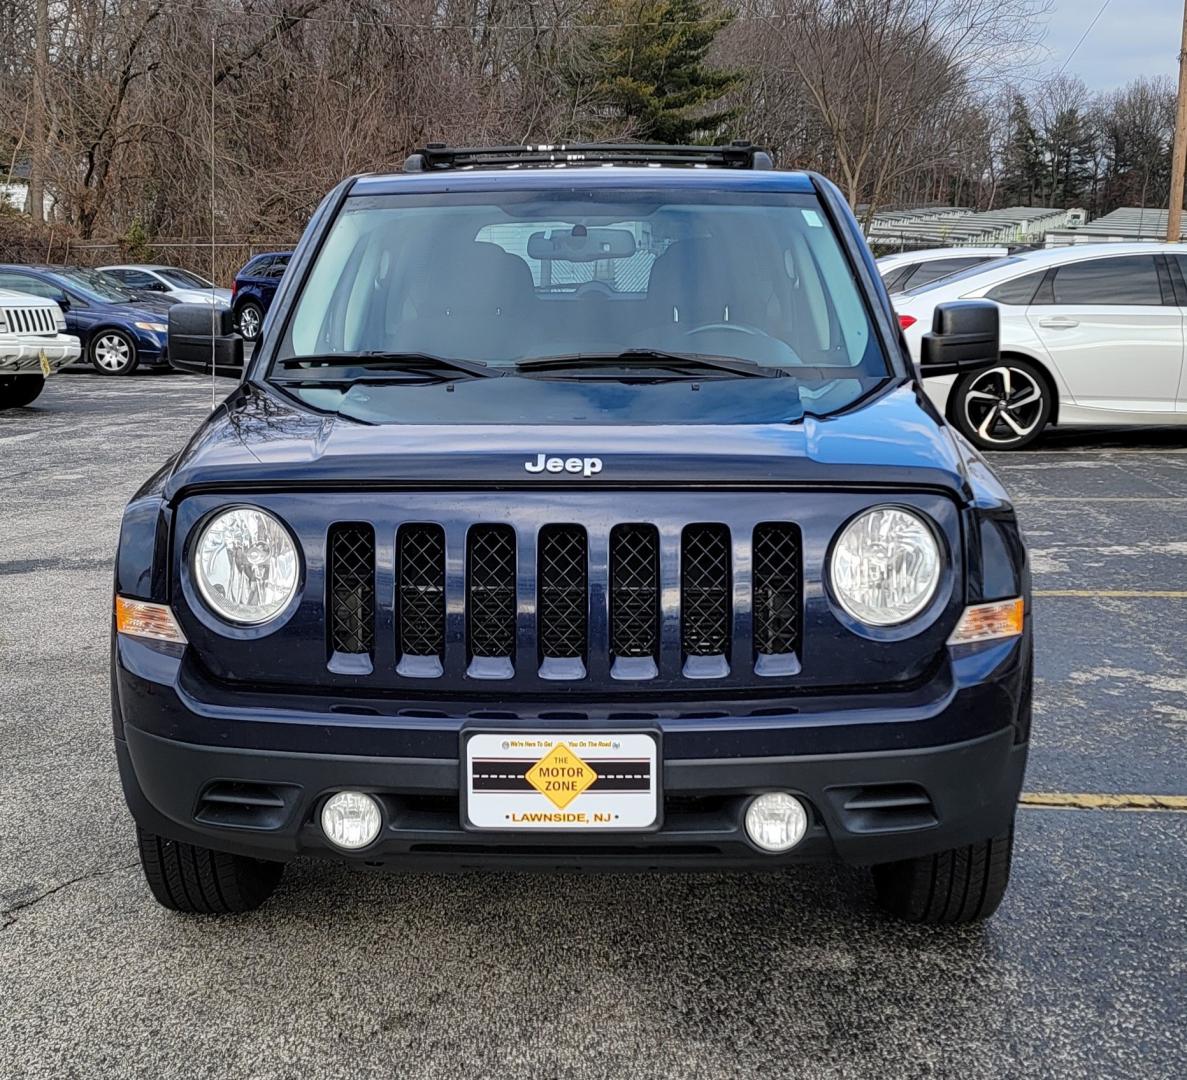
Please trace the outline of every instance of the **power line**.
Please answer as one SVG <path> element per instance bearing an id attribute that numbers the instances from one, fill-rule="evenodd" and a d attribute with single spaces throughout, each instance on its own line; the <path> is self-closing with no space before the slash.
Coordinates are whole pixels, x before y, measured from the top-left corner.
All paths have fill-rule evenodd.
<path id="1" fill-rule="evenodd" d="M 1056 74 L 1055 78 L 1058 78 L 1066 69 L 1078 50 L 1097 23 L 1105 11 L 1109 4 L 1110 0 L 1104 0 L 1100 8 L 1092 20 L 1082 34 Z"/>

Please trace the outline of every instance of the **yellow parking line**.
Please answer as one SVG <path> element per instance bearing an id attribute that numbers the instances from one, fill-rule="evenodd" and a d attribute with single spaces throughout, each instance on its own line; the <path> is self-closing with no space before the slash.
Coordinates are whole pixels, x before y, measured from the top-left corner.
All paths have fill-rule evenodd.
<path id="1" fill-rule="evenodd" d="M 1187 590 L 1103 590 L 1055 589 L 1053 590 L 1034 590 L 1032 594 L 1036 597 L 1106 598 L 1154 598 L 1187 599 Z"/>
<path id="2" fill-rule="evenodd" d="M 1020 805 L 1036 807 L 1096 810 L 1165 810 L 1187 812 L 1187 796 L 1177 795 L 1076 793 L 1023 793 L 1019 799 Z"/>

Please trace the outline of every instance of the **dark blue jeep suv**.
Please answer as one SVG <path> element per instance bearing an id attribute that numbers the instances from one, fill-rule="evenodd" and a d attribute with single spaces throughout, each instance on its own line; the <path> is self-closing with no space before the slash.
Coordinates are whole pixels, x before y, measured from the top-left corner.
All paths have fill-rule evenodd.
<path id="1" fill-rule="evenodd" d="M 246 369 L 228 315 L 213 339 L 209 306 L 172 308 L 169 349 L 174 365 L 242 376 L 237 389 L 127 506 L 116 564 L 112 673 L 115 744 L 148 885 L 162 905 L 185 912 L 241 912 L 266 900 L 289 859 L 304 855 L 399 868 L 761 869 L 830 857 L 871 867 L 881 904 L 907 920 L 955 924 L 991 915 L 1005 892 L 1030 729 L 1032 666 L 1028 565 L 1012 505 L 987 465 L 929 404 L 920 376 L 978 370 L 998 356 L 997 308 L 979 300 L 941 306 L 915 369 L 855 220 L 834 186 L 815 174 L 775 171 L 766 152 L 738 143 L 723 147 L 426 148 L 395 174 L 349 178 L 324 199 L 294 256 L 262 339 Z"/>

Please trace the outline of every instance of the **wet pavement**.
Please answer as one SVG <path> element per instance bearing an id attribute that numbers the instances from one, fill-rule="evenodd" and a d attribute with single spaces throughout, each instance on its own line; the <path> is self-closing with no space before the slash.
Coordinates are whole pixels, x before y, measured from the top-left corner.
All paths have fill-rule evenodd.
<path id="1" fill-rule="evenodd" d="M 229 920 L 178 917 L 156 906 L 142 884 L 111 750 L 107 674 L 112 556 L 122 505 L 210 409 L 209 382 L 188 376 L 54 378 L 34 407 L 0 414 L 0 839 L 0 1077 L 779 1077 L 1184 1077 L 1187 1066 L 1187 813 L 1022 809 L 1012 889 L 996 918 L 981 927 L 937 931 L 894 924 L 875 909 L 866 874 L 839 867 L 812 867 L 774 876 L 377 876 L 305 861 L 291 866 L 277 895 L 257 914 Z M 1176 430 L 1053 433 L 1028 453 L 995 456 L 994 465 L 1014 495 L 1034 554 L 1036 601 L 1036 709 L 1029 792 L 1187 794 L 1187 428 Z"/>

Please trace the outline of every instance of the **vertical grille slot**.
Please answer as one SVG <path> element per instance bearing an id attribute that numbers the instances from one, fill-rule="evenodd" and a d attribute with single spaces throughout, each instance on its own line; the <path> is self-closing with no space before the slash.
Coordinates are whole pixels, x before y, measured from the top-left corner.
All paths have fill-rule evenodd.
<path id="1" fill-rule="evenodd" d="M 611 677 L 618 679 L 648 679 L 657 677 L 660 615 L 659 542 L 657 529 L 650 524 L 623 524 L 612 528 L 610 539 L 610 633 L 612 660 Z"/>
<path id="2" fill-rule="evenodd" d="M 399 662 L 397 668 L 398 674 L 414 677 L 439 677 L 443 671 L 445 612 L 445 542 L 443 529 L 437 525 L 416 523 L 401 526 L 397 534 L 397 571 Z"/>
<path id="3" fill-rule="evenodd" d="M 761 676 L 796 674 L 799 670 L 801 611 L 801 552 L 799 531 L 793 524 L 779 522 L 758 524 L 753 535 L 753 609 L 755 672 Z"/>
<path id="4" fill-rule="evenodd" d="M 330 670 L 352 674 L 367 674 L 371 673 L 374 642 L 375 591 L 375 551 L 374 530 L 369 524 L 351 524 L 332 525 L 328 539 L 327 578 L 331 658 L 329 664 Z"/>
<path id="5" fill-rule="evenodd" d="M 467 635 L 470 657 L 468 673 L 471 677 L 493 679 L 513 677 L 514 671 L 516 620 L 516 545 L 514 528 L 507 525 L 479 525 L 470 529 L 467 539 L 466 593 Z"/>
<path id="6" fill-rule="evenodd" d="M 729 674 L 728 655 L 731 637 L 731 539 L 728 527 L 722 524 L 698 524 L 687 526 L 681 535 L 681 635 L 685 678 L 719 678 Z"/>
<path id="7" fill-rule="evenodd" d="M 541 529 L 539 536 L 537 595 L 538 607 L 538 644 L 540 655 L 540 677 L 548 679 L 580 679 L 586 676 L 585 660 L 588 629 L 588 544 L 585 529 L 575 525 L 549 525 Z"/>

